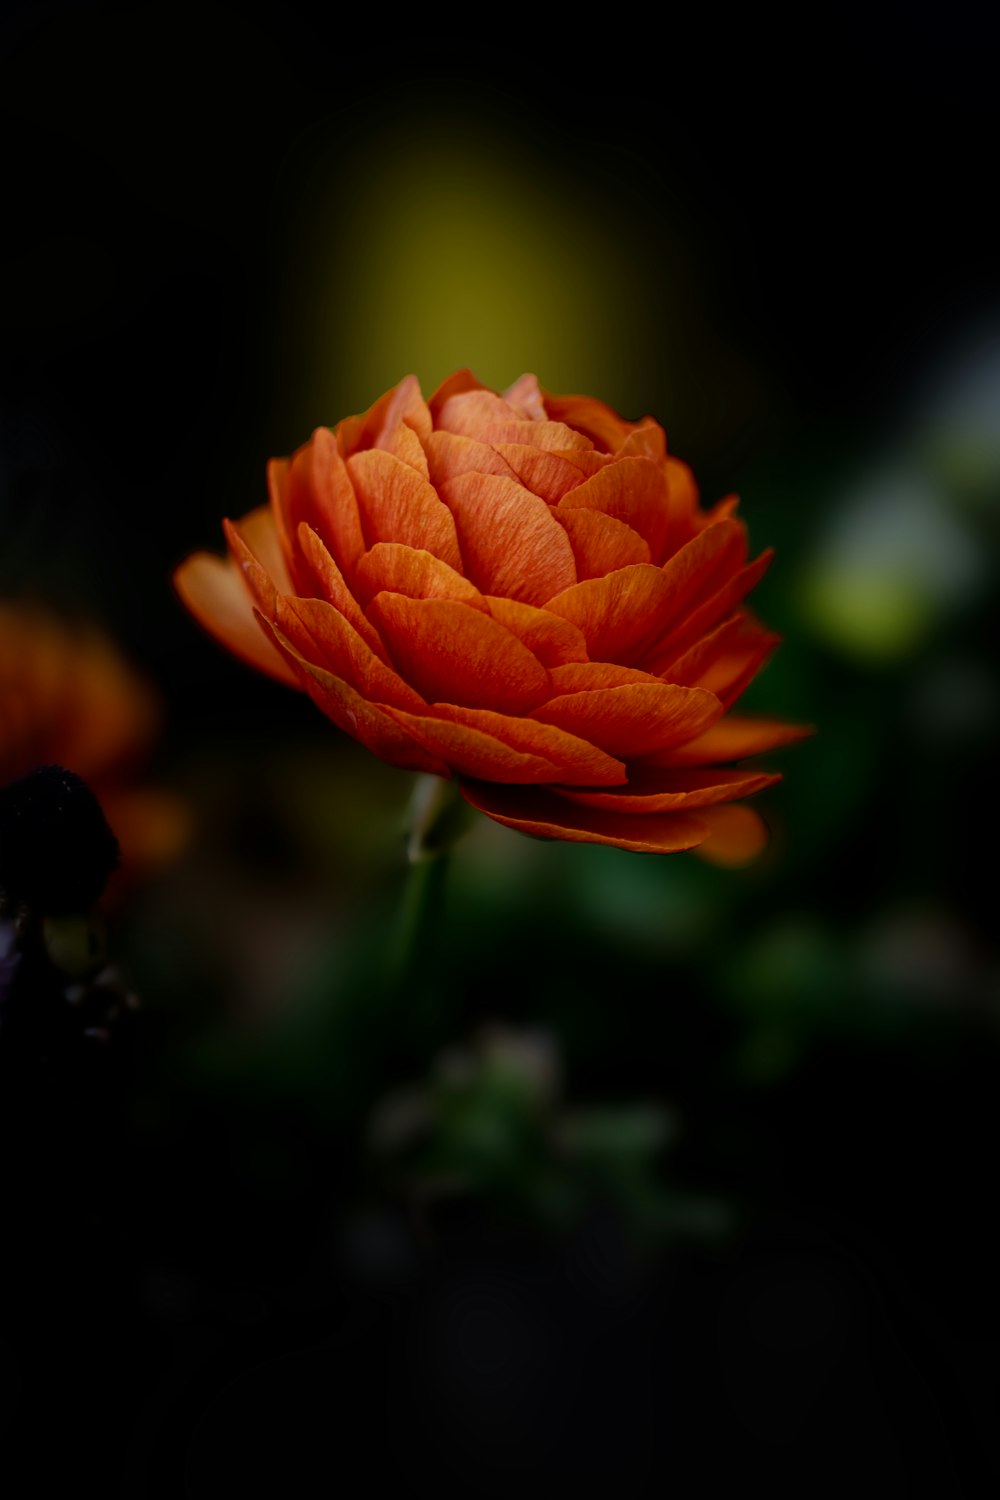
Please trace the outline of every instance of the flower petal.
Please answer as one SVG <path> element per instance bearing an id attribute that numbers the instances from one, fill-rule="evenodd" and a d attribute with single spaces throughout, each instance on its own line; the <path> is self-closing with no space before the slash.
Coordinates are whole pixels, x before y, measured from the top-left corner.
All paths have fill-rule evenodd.
<path id="1" fill-rule="evenodd" d="M 554 506 L 572 489 L 581 484 L 583 476 L 578 468 L 559 454 L 539 448 L 517 443 L 498 442 L 492 445 L 521 484 Z"/>
<path id="2" fill-rule="evenodd" d="M 627 665 L 637 662 L 651 643 L 659 637 L 673 613 L 674 595 L 662 569 L 650 564 L 637 564 L 620 569 L 601 578 L 590 579 L 576 584 L 548 600 L 546 607 L 577 625 L 585 636 L 590 659 Z"/>
<path id="3" fill-rule="evenodd" d="M 468 368 L 463 368 L 445 379 L 427 401 L 436 428 L 439 424 L 440 412 L 449 399 L 454 395 L 470 391 L 487 389 Z"/>
<path id="4" fill-rule="evenodd" d="M 284 636 L 307 661 L 326 669 L 349 684 L 368 701 L 419 711 L 425 707 L 425 701 L 369 647 L 338 610 L 321 599 L 278 598 L 275 622 Z"/>
<path id="5" fill-rule="evenodd" d="M 269 506 L 261 506 L 250 511 L 235 522 L 224 522 L 224 528 L 228 525 L 234 526 L 255 560 L 266 572 L 279 592 L 287 592 L 292 586 L 292 580 L 286 560 L 285 554 L 277 529 L 273 512 Z"/>
<path id="6" fill-rule="evenodd" d="M 418 380 L 410 374 L 378 399 L 365 413 L 343 419 L 336 427 L 336 439 L 339 452 L 345 459 L 357 452 L 374 448 L 391 450 L 396 428 L 404 422 L 421 438 L 429 437 L 432 427 L 431 413 L 423 399 Z"/>
<path id="7" fill-rule="evenodd" d="M 504 825 L 538 837 L 610 845 L 637 852 L 660 853 L 676 852 L 695 847 L 707 836 L 707 827 L 700 817 L 690 813 L 669 813 L 651 814 L 641 818 L 575 804 L 542 787 L 502 787 L 482 781 L 463 780 L 460 785 L 461 793 L 471 805 Z"/>
<path id="8" fill-rule="evenodd" d="M 563 424 L 550 421 L 540 422 L 513 417 L 507 420 L 495 420 L 485 424 L 475 435 L 483 441 L 498 445 L 510 444 L 530 446 L 545 451 L 589 449 L 589 439 Z"/>
<path id="9" fill-rule="evenodd" d="M 739 804 L 731 804 L 708 809 L 701 815 L 709 830 L 708 838 L 698 847 L 698 854 L 711 862 L 727 868 L 737 868 L 748 864 L 760 854 L 768 843 L 769 835 L 767 827 L 760 815 L 755 809 Z"/>
<path id="10" fill-rule="evenodd" d="M 722 587 L 697 604 L 685 618 L 676 620 L 660 638 L 650 656 L 649 667 L 660 671 L 660 662 L 674 660 L 679 654 L 687 651 L 699 638 L 711 631 L 737 607 L 765 573 L 774 557 L 773 549 L 768 549 L 752 562 L 741 568 L 722 583 Z"/>
<path id="11" fill-rule="evenodd" d="M 348 586 L 335 562 L 316 532 L 303 522 L 299 527 L 299 543 L 301 556 L 306 564 L 308 572 L 316 587 L 318 597 L 324 598 L 340 611 L 366 643 L 385 660 L 385 653 L 377 633 L 365 615 L 361 606 Z"/>
<path id="12" fill-rule="evenodd" d="M 699 689 L 657 683 L 631 683 L 624 686 L 573 693 L 555 697 L 532 711 L 531 717 L 556 725 L 589 740 L 614 755 L 626 758 L 657 752 L 686 741 L 705 730 L 723 712 L 715 696 Z"/>
<path id="13" fill-rule="evenodd" d="M 467 574 L 485 593 L 508 596 L 529 604 L 541 605 L 576 581 L 572 549 L 565 531 L 553 518 L 548 505 L 516 482 L 495 475 L 465 474 L 443 483 L 440 491 L 455 517 Z"/>
<path id="14" fill-rule="evenodd" d="M 585 691 L 602 690 L 637 683 L 659 684 L 662 679 L 641 670 L 603 662 L 584 661 L 555 666 L 550 671 L 553 696 Z"/>
<path id="15" fill-rule="evenodd" d="M 362 556 L 357 566 L 356 581 L 358 596 L 366 606 L 379 592 L 386 591 L 401 594 L 413 599 L 440 598 L 458 600 L 489 613 L 483 595 L 469 580 L 428 551 L 393 542 L 380 542 Z"/>
<path id="16" fill-rule="evenodd" d="M 295 676 L 297 684 L 302 686 L 324 714 L 349 735 L 363 744 L 382 760 L 407 769 L 451 776 L 447 766 L 397 721 L 392 711 L 369 702 L 344 680 L 305 659 L 278 629 L 258 613 L 258 621 Z"/>
<path id="17" fill-rule="evenodd" d="M 427 442 L 427 453 L 430 479 L 437 490 L 447 481 L 466 473 L 498 474 L 508 478 L 513 477 L 513 471 L 494 447 L 474 439 L 445 432 L 435 432 Z"/>
<path id="18" fill-rule="evenodd" d="M 173 579 L 175 590 L 186 607 L 199 623 L 224 646 L 248 664 L 291 686 L 299 687 L 299 679 L 269 642 L 256 623 L 251 597 L 241 572 L 231 558 L 224 559 L 206 552 L 198 552 L 188 557 L 174 572 Z"/>
<path id="19" fill-rule="evenodd" d="M 582 662 L 587 660 L 586 644 L 581 632 L 568 621 L 543 609 L 503 597 L 486 596 L 486 603 L 490 613 L 533 652 L 543 666 L 550 668 L 571 662 Z"/>
<path id="20" fill-rule="evenodd" d="M 577 576 L 581 581 L 599 577 L 627 566 L 651 562 L 650 546 L 632 527 L 597 510 L 585 508 L 573 509 L 559 506 L 552 513 L 567 531 L 576 561 Z"/>
<path id="21" fill-rule="evenodd" d="M 606 452 L 617 453 L 633 430 L 634 424 L 625 421 L 611 408 L 604 403 L 593 398 L 581 396 L 559 396 L 545 392 L 545 405 L 549 416 L 564 423 L 591 439 Z"/>
<path id="22" fill-rule="evenodd" d="M 664 564 L 663 573 L 675 602 L 673 619 L 687 619 L 697 606 L 717 592 L 723 582 L 736 574 L 746 561 L 747 545 L 745 526 L 735 520 L 724 520 L 702 531 L 678 551 Z"/>
<path id="23" fill-rule="evenodd" d="M 727 519 L 735 515 L 739 505 L 739 495 L 729 495 L 718 502 L 704 514 L 705 525 L 712 524 L 718 520 Z M 697 503 L 697 491 L 695 487 L 695 503 Z M 693 475 L 690 482 L 694 485 Z"/>
<path id="24" fill-rule="evenodd" d="M 780 642 L 780 636 L 768 630 L 751 616 L 742 613 L 731 617 L 676 661 L 662 674 L 666 680 L 700 686 L 715 693 L 727 708 L 736 700 Z"/>
<path id="25" fill-rule="evenodd" d="M 686 685 L 697 685 L 705 672 L 709 670 L 720 657 L 726 654 L 739 638 L 743 628 L 745 616 L 737 614 L 730 617 L 673 660 L 663 665 L 658 675 L 664 680 Z"/>
<path id="26" fill-rule="evenodd" d="M 343 574 L 350 578 L 354 563 L 365 547 L 356 497 L 333 435 L 327 428 L 317 428 L 309 442 L 297 451 L 289 464 L 274 460 L 267 469 L 272 503 L 283 544 L 294 559 L 299 525 L 303 522 L 317 532 L 331 552 Z"/>
<path id="27" fill-rule="evenodd" d="M 554 726 L 490 711 L 438 702 L 425 715 L 397 714 L 397 718 L 457 772 L 498 782 L 524 784 L 554 782 L 593 786 L 622 784 L 627 773 L 624 764 L 589 743 Z"/>
<path id="28" fill-rule="evenodd" d="M 482 440 L 480 435 L 489 424 L 514 420 L 523 420 L 518 412 L 499 395 L 487 389 L 480 388 L 460 392 L 449 396 L 440 406 L 435 419 L 435 429 Z"/>
<path id="29" fill-rule="evenodd" d="M 401 542 L 414 548 L 427 550 L 458 571 L 462 571 L 462 560 L 452 514 L 430 484 L 419 476 L 413 469 L 391 454 L 375 449 L 357 453 L 348 460 L 347 469 L 356 491 L 364 535 L 369 548 L 380 542 Z"/>
<path id="30" fill-rule="evenodd" d="M 525 373 L 502 393 L 505 401 L 521 415 L 535 421 L 545 420 L 547 415 L 543 396 L 535 374 Z"/>
<path id="31" fill-rule="evenodd" d="M 704 807 L 747 796 L 779 781 L 780 775 L 718 769 L 711 771 L 687 770 L 663 771 L 631 771 L 627 787 L 605 790 L 560 790 L 560 794 L 583 804 L 635 815 Z"/>
<path id="32" fill-rule="evenodd" d="M 291 461 L 286 458 L 271 458 L 266 465 L 266 476 L 270 506 L 274 520 L 275 528 L 286 562 L 290 568 L 294 568 L 294 531 L 290 529 L 287 511 L 287 501 Z"/>
<path id="33" fill-rule="evenodd" d="M 273 615 L 277 593 L 274 581 L 247 544 L 240 532 L 239 525 L 226 518 L 222 523 L 224 533 L 232 560 L 241 573 L 251 599 L 265 614 Z"/>
<path id="34" fill-rule="evenodd" d="M 699 491 L 692 469 L 684 462 L 671 455 L 664 459 L 665 471 L 670 497 L 672 514 L 676 516 L 686 516 L 698 514 L 700 501 Z M 725 511 L 720 510 L 715 519 L 724 519 L 735 506 Z"/>
<path id="35" fill-rule="evenodd" d="M 616 461 L 616 455 L 604 453 L 592 448 L 577 448 L 575 449 L 559 449 L 553 450 L 555 456 L 563 460 L 579 471 L 583 479 L 589 479 L 608 465 Z"/>
<path id="36" fill-rule="evenodd" d="M 425 480 L 429 480 L 429 469 L 426 453 L 420 438 L 414 430 L 405 422 L 399 422 L 384 442 L 374 445 L 397 457 L 411 467 Z"/>
<path id="37" fill-rule="evenodd" d="M 803 739 L 815 733 L 811 726 L 796 725 L 768 718 L 757 718 L 729 715 L 687 743 L 674 748 L 661 757 L 650 757 L 648 765 L 679 766 L 698 766 L 738 761 Z"/>
<path id="38" fill-rule="evenodd" d="M 666 436 L 663 429 L 653 418 L 647 417 L 632 430 L 618 451 L 618 459 L 634 456 L 648 458 L 660 465 L 674 461 L 667 458 L 666 443 Z"/>
<path id="39" fill-rule="evenodd" d="M 663 469 L 649 459 L 632 457 L 608 464 L 592 477 L 568 493 L 560 503 L 560 510 L 585 508 L 595 510 L 625 523 L 647 540 L 652 560 L 659 562 L 664 556 L 670 523 L 669 493 Z"/>
<path id="40" fill-rule="evenodd" d="M 529 649 L 494 618 L 462 602 L 439 598 L 414 599 L 384 591 L 372 600 L 367 610 L 400 673 L 430 702 L 446 702 L 512 713 L 522 713 L 542 702 L 549 690 L 549 674 Z"/>
<path id="41" fill-rule="evenodd" d="M 390 394 L 391 398 L 384 412 L 382 422 L 373 440 L 373 447 L 381 448 L 392 442 L 397 426 L 403 422 L 423 441 L 430 437 L 433 425 L 430 410 L 423 398 L 418 379 L 410 374 L 402 380 Z"/>
<path id="42" fill-rule="evenodd" d="M 309 441 L 298 448 L 285 466 L 272 464 L 269 475 L 276 508 L 281 515 L 284 534 L 291 538 L 293 547 L 299 524 L 304 521 L 327 537 L 329 517 L 324 515 L 317 497 L 313 474 L 316 458 L 321 449 L 317 428 Z"/>

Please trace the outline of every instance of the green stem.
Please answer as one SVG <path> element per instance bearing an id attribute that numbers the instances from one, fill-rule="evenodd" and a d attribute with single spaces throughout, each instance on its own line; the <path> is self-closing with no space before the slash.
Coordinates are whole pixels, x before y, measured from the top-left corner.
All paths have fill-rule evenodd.
<path id="1" fill-rule="evenodd" d="M 391 966 L 393 986 L 396 991 L 417 993 L 423 990 L 429 980 L 428 965 L 432 963 L 448 867 L 448 855 L 442 854 L 412 865 L 407 874 Z"/>
<path id="2" fill-rule="evenodd" d="M 424 1031 L 433 1027 L 438 1013 L 442 991 L 438 950 L 445 888 L 451 849 L 466 827 L 468 808 L 454 782 L 423 774 L 417 780 L 411 800 L 407 828 L 407 856 L 409 864 L 397 930 L 388 956 L 389 984 L 394 995 L 401 998 L 415 1030 Z"/>
<path id="3" fill-rule="evenodd" d="M 469 805 L 462 798 L 455 781 L 428 774 L 422 774 L 417 777 L 409 806 L 407 829 L 407 856 L 411 865 L 418 865 L 446 855 L 465 831 L 470 813 Z"/>

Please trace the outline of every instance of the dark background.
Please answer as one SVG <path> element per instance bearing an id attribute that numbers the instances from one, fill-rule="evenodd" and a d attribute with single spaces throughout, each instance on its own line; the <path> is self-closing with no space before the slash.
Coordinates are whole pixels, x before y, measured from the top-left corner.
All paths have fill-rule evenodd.
<path id="1" fill-rule="evenodd" d="M 190 799 L 198 832 L 183 861 L 118 913 L 115 940 L 144 1009 L 102 1076 L 6 1113 L 5 1158 L 17 1163 L 4 1226 L 3 1466 L 45 1479 L 65 1470 L 122 1496 L 219 1495 L 257 1478 L 291 1496 L 362 1482 L 489 1494 L 608 1485 L 627 1495 L 708 1493 L 752 1481 L 789 1495 L 994 1493 L 1000 1472 L 995 1411 L 1000 1332 L 995 1292 L 998 966 L 991 842 L 999 699 L 991 649 L 1000 503 L 1000 307 L 995 230 L 997 23 L 984 6 L 864 6 L 825 14 L 564 12 L 308 13 L 298 6 L 8 6 L 0 33 L 5 223 L 0 284 L 0 588 L 97 618 L 161 690 L 168 716 L 154 772 Z M 263 465 L 414 370 L 427 389 L 464 362 L 499 386 L 531 367 L 548 388 L 590 390 L 633 417 L 652 411 L 711 499 L 739 490 L 755 545 L 779 548 L 758 607 L 787 640 L 751 695 L 755 708 L 818 723 L 818 739 L 779 757 L 788 779 L 761 801 L 775 837 L 759 868 L 737 874 L 476 830 L 460 851 L 412 1012 L 370 980 L 401 894 L 404 775 L 369 763 L 305 703 L 233 663 L 182 615 L 168 573 L 195 546 L 220 546 L 219 519 L 263 503 Z M 387 1091 L 433 1079 L 442 1048 L 473 1048 L 483 1023 L 537 1039 L 562 1060 L 562 1095 L 546 1104 L 486 1072 L 436 1115 L 435 1163 L 461 1190 L 428 1190 L 419 1165 L 380 1163 L 369 1149 L 371 1114 Z M 551 1154 L 564 1114 L 591 1144 Z"/>

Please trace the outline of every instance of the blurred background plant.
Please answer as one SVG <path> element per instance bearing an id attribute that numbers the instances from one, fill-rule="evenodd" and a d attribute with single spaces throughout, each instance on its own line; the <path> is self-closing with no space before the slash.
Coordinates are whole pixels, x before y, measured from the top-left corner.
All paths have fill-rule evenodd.
<path id="1" fill-rule="evenodd" d="M 842 1496 L 863 1472 L 885 1493 L 977 1494 L 998 1472 L 992 1415 L 1000 1337 L 991 1192 L 998 1119 L 1000 964 L 989 860 L 1000 703 L 994 651 L 1000 505 L 1000 295 L 990 219 L 996 25 L 982 8 L 843 10 L 836 28 L 810 21 L 792 67 L 741 18 L 681 19 L 599 64 L 585 39 L 539 40 L 529 69 L 520 35 L 470 57 L 465 35 L 375 59 L 366 23 L 243 4 L 14 7 L 0 67 L 17 235 L 6 242 L 0 297 L 0 593 L 43 598 L 119 640 L 168 707 L 154 772 L 189 811 L 191 835 L 156 878 L 134 885 L 114 925 L 115 956 L 144 1004 L 98 1195 L 45 1196 L 59 1142 L 26 1143 L 46 1232 L 6 1237 L 7 1274 L 31 1289 L 0 1339 L 20 1453 L 49 1450 L 51 1348 L 57 1348 L 66 1431 L 97 1423 L 94 1352 L 123 1439 L 91 1453 L 91 1467 L 126 1495 L 217 1495 L 252 1473 L 297 1494 L 333 1448 L 398 1481 L 421 1467 L 487 1495 L 584 1476 L 661 1494 L 665 1472 L 706 1492 L 760 1472 L 779 1493 Z M 654 413 L 711 500 L 738 490 L 754 546 L 778 548 L 756 607 L 785 638 L 746 707 L 819 724 L 816 740 L 769 760 L 787 779 L 760 798 L 773 842 L 747 872 L 527 840 L 480 819 L 456 850 L 410 996 L 385 981 L 406 876 L 404 830 L 410 782 L 337 735 L 303 699 L 246 671 L 200 634 L 169 595 L 169 570 L 195 546 L 222 546 L 215 524 L 264 500 L 264 464 L 414 370 L 427 388 L 461 363 L 499 386 L 532 368 L 550 389 L 594 391 L 630 416 Z"/>

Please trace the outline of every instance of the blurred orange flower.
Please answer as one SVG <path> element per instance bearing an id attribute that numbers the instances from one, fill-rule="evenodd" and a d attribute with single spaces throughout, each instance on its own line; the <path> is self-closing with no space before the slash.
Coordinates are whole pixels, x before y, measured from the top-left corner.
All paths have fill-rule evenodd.
<path id="1" fill-rule="evenodd" d="M 91 625 L 73 624 L 39 607 L 6 600 L 0 603 L 0 787 L 17 780 L 41 765 L 56 764 L 79 774 L 93 790 L 121 847 L 122 873 L 126 877 L 150 870 L 175 855 L 188 837 L 189 816 L 182 800 L 165 791 L 130 785 L 155 737 L 161 716 L 153 690 L 126 664 L 110 640 Z"/>
<path id="2" fill-rule="evenodd" d="M 498 821 L 531 834 L 656 852 L 701 848 L 722 863 L 738 863 L 758 852 L 767 834 L 754 810 L 729 805 L 779 778 L 730 764 L 795 739 L 807 731 L 778 721 L 735 717 L 727 712 L 778 641 L 741 604 L 768 564 L 769 553 L 748 562 L 747 534 L 731 499 L 702 511 L 690 469 L 667 452 L 664 431 L 653 419 L 628 423 L 597 399 L 549 395 L 527 374 L 500 396 L 462 370 L 425 401 L 416 378 L 407 377 L 363 414 L 318 430 L 292 457 L 269 465 L 270 505 L 225 525 L 230 557 L 193 554 L 176 571 L 177 592 L 195 617 L 231 650 L 265 672 L 307 692 L 336 724 L 389 763 L 458 779 L 466 801 Z"/>

